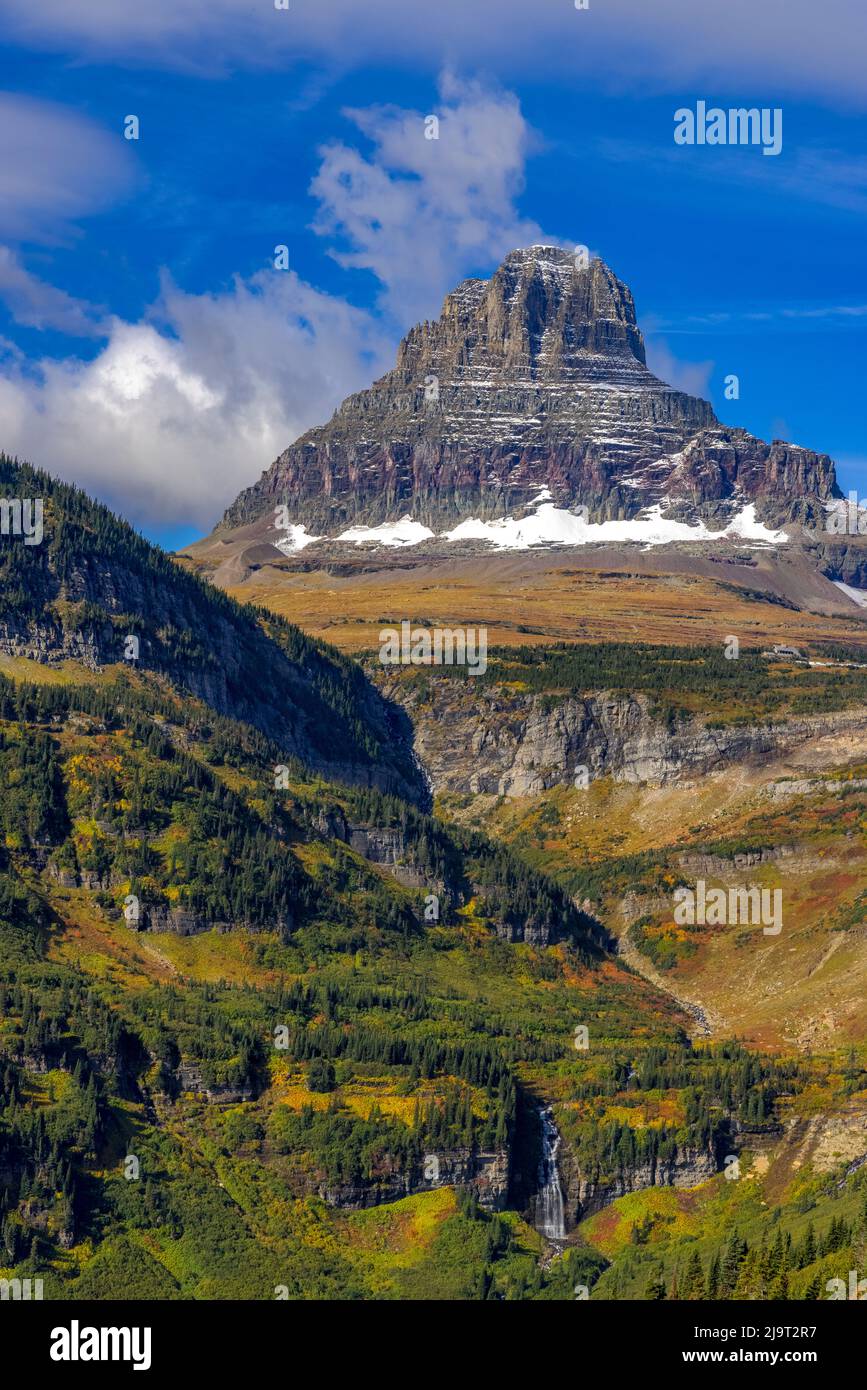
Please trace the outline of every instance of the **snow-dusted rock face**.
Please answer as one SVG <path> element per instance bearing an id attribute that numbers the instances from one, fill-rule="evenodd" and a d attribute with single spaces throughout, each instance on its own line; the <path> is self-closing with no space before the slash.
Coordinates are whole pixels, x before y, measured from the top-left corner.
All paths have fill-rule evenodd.
<path id="1" fill-rule="evenodd" d="M 511 252 L 490 280 L 466 280 L 447 296 L 440 319 L 414 327 L 399 348 L 396 368 L 370 388 L 347 399 L 327 425 L 311 430 L 282 454 L 256 485 L 241 494 L 224 518 L 224 527 L 238 527 L 273 515 L 283 505 L 291 530 L 281 547 L 286 554 L 315 537 L 394 545 L 419 544 L 433 536 L 498 542 L 486 523 L 522 520 L 542 509 L 544 526 L 499 538 L 509 545 L 578 544 L 607 537 L 576 532 L 573 520 L 597 525 L 646 517 L 704 528 L 694 539 L 711 539 L 746 516 L 771 530 L 791 521 L 815 522 L 837 490 L 830 458 L 778 441 L 769 445 L 741 430 L 722 426 L 708 403 L 668 387 L 648 370 L 631 292 L 600 259 L 581 269 L 571 254 L 557 247 L 537 246 Z M 691 539 L 664 532 L 663 539 Z"/>

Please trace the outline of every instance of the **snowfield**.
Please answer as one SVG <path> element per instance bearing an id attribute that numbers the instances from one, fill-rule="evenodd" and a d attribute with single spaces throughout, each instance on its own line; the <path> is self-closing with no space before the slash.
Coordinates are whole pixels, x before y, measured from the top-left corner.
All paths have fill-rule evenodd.
<path id="1" fill-rule="evenodd" d="M 785 532 L 771 530 L 756 520 L 754 504 L 746 505 L 723 531 L 711 531 L 701 522 L 694 525 L 662 517 L 662 505 L 657 504 L 647 510 L 644 516 L 633 519 L 591 523 L 567 510 L 546 503 L 539 506 L 534 515 L 518 520 L 511 518 L 487 522 L 469 518 L 444 536 L 449 542 L 471 539 L 487 540 L 500 549 L 523 549 L 539 545 L 580 545 L 603 542 L 636 542 L 651 546 L 662 545 L 677 541 L 712 541 L 727 538 L 737 538 L 771 544 L 784 544 L 788 539 Z"/>
<path id="2" fill-rule="evenodd" d="M 396 522 L 388 522 L 374 527 L 356 526 L 343 531 L 336 540 L 357 545 L 370 544 L 393 548 L 413 546 L 435 538 L 451 543 L 466 541 L 483 541 L 500 550 L 522 550 L 535 547 L 576 546 L 597 543 L 637 543 L 646 546 L 657 546 L 677 542 L 709 542 L 726 539 L 737 539 L 763 545 L 783 545 L 789 540 L 785 532 L 772 530 L 757 520 L 755 504 L 745 504 L 725 529 L 713 531 L 700 521 L 692 524 L 663 517 L 661 504 L 656 504 L 634 519 L 591 523 L 582 515 L 557 507 L 545 498 L 550 495 L 546 489 L 535 499 L 536 511 L 520 519 L 509 517 L 488 521 L 470 517 L 437 538 L 432 530 L 406 515 Z M 295 525 L 275 544 L 287 555 L 325 538 L 309 535 L 305 527 Z"/>
<path id="3" fill-rule="evenodd" d="M 836 587 L 858 606 L 862 608 L 867 608 L 867 590 L 859 589 L 848 585 L 840 581 L 832 581 Z"/>

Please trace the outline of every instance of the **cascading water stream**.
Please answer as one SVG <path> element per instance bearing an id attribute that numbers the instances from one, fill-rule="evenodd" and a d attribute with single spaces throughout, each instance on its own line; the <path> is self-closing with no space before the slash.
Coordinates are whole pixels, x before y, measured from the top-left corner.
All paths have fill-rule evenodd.
<path id="1" fill-rule="evenodd" d="M 566 1237 L 563 1196 L 560 1185 L 557 1159 L 561 1138 L 553 1119 L 551 1107 L 546 1107 L 538 1111 L 542 1130 L 542 1155 L 539 1167 L 539 1189 L 536 1204 L 536 1229 L 550 1241 L 563 1241 Z"/>

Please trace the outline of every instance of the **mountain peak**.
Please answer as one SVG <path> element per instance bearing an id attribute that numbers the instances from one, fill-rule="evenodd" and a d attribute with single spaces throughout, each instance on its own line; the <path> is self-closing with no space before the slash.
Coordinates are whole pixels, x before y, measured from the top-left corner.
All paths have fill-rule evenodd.
<path id="1" fill-rule="evenodd" d="M 582 267 L 575 251 L 570 251 L 561 246 L 538 243 L 527 247 L 517 248 L 506 255 L 495 273 L 518 269 L 519 271 L 571 278 L 572 274 L 588 273 L 588 267 Z"/>
<path id="2" fill-rule="evenodd" d="M 224 528 L 261 521 L 261 539 L 274 540 L 274 507 L 285 506 L 290 533 L 332 538 L 412 519 L 414 536 L 441 533 L 466 520 L 494 521 L 524 514 L 542 494 L 561 511 L 586 510 L 594 521 L 631 520 L 653 506 L 678 521 L 706 522 L 717 535 L 751 503 L 773 526 L 820 512 L 823 501 L 836 493 L 831 459 L 788 445 L 767 445 L 741 430 L 723 427 L 707 402 L 671 388 L 649 372 L 631 291 L 602 260 L 544 243 L 510 251 L 490 277 L 466 279 L 445 297 L 440 318 L 413 327 L 400 344 L 395 368 L 369 388 L 346 399 L 328 424 L 310 431 L 280 456 L 256 486 L 241 494 L 224 519 Z M 277 537 L 282 549 L 296 542 Z"/>
<path id="3" fill-rule="evenodd" d="M 411 331 L 399 350 L 398 367 L 418 362 L 436 338 L 446 350 L 446 357 L 494 370 L 526 369 L 542 379 L 560 377 L 565 369 L 576 379 L 612 378 L 624 384 L 624 375 L 638 380 L 637 368 L 645 368 L 645 352 L 631 292 L 598 257 L 585 265 L 576 253 L 557 246 L 542 244 L 511 251 L 490 278 L 466 280 L 446 297 L 440 320 Z"/>

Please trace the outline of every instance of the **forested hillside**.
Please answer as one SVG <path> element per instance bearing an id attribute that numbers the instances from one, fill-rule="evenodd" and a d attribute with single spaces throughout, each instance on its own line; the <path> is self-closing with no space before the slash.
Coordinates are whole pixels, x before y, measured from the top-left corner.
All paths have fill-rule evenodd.
<path id="1" fill-rule="evenodd" d="M 814 1055 L 700 1038 L 687 1008 L 615 953 L 616 902 L 628 891 L 671 888 L 670 866 L 657 854 L 576 853 L 553 797 L 512 825 L 498 799 L 489 816 L 445 800 L 431 815 L 408 744 L 388 741 L 393 713 L 356 666 L 288 627 L 212 593 L 79 494 L 21 470 L 6 478 L 46 492 L 47 539 L 20 573 L 6 548 L 0 701 L 0 1278 L 42 1278 L 46 1297 L 174 1299 L 574 1299 L 578 1287 L 594 1298 L 816 1297 L 850 1269 L 864 1247 L 864 1172 L 839 1138 L 867 1091 L 859 1050 L 830 1045 Z M 540 1218 L 545 1109 L 557 1129 L 563 1229 L 553 1239 Z M 114 643 L 136 627 L 141 660 L 115 659 Z M 634 926 L 639 948 L 659 955 L 654 919 Z M 613 656 L 613 664 L 632 685 L 649 659 Z M 583 679 L 566 658 L 546 690 Z M 531 657 L 520 655 L 522 677 L 533 680 Z M 225 685 L 203 676 L 225 665 Z"/>
<path id="2" fill-rule="evenodd" d="M 834 1093 L 834 1073 L 724 1049 L 693 1048 L 664 999 L 607 961 L 600 931 L 540 876 L 475 832 L 451 830 L 391 797 L 329 785 L 294 764 L 287 787 L 274 789 L 274 749 L 258 734 L 130 678 L 104 686 L 0 682 L 4 787 L 2 900 L 3 1230 L 8 1272 L 46 1278 L 52 1296 L 115 1297 L 129 1285 L 140 1297 L 268 1297 L 285 1285 L 294 1297 L 569 1297 L 569 1279 L 605 1290 L 622 1262 L 606 1241 L 579 1244 L 542 1270 L 540 1238 L 518 1213 L 532 1216 L 538 1103 L 554 1099 L 566 1146 L 564 1175 L 572 1220 L 606 1205 L 624 1183 L 645 1181 L 648 1165 L 711 1177 L 746 1140 L 776 1131 L 779 1113 L 817 1083 Z M 644 1211 L 627 1246 L 628 1279 L 660 1287 L 657 1265 L 647 1263 L 662 1228 Z M 835 1249 L 816 1225 L 824 1270 L 859 1236 L 847 1204 L 844 1235 L 832 1201 Z M 371 852 L 373 832 L 394 837 L 399 864 L 365 859 L 349 842 L 361 831 Z M 392 1209 L 405 1233 L 389 1254 L 374 1255 L 385 1214 Z M 580 1020 L 589 1020 L 593 1044 L 577 1052 L 572 1033 Z M 679 1258 L 662 1281 L 699 1281 Z M 439 920 L 424 921 L 430 891 L 438 898 Z"/>
<path id="3" fill-rule="evenodd" d="M 71 658 L 92 670 L 122 665 L 167 679 L 174 688 L 203 700 L 213 712 L 252 724 L 289 752 L 339 778 L 398 791 L 414 800 L 424 800 L 425 788 L 412 758 L 410 730 L 405 715 L 382 700 L 355 664 L 280 618 L 241 605 L 179 566 L 125 523 L 76 488 L 0 454 L 0 494 L 43 501 L 43 541 L 35 546 L 8 537 L 0 547 L 0 652 L 56 664 Z"/>

